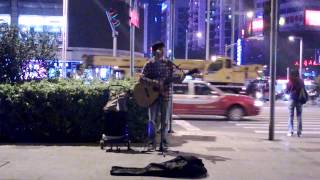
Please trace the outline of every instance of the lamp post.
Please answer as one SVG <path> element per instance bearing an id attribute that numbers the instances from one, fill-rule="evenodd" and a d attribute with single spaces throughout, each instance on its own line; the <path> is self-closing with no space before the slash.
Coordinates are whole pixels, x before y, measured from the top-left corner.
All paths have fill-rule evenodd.
<path id="1" fill-rule="evenodd" d="M 69 0 L 63 0 L 63 24 L 62 41 L 62 60 L 64 61 L 62 65 L 62 76 L 65 77 L 66 77 L 66 63 L 67 57 L 68 39 L 68 10 Z"/>
<path id="2" fill-rule="evenodd" d="M 135 42 L 135 28 L 134 24 L 130 22 L 130 77 L 134 77 L 134 66 L 135 62 L 134 64 L 135 59 L 134 55 L 135 47 L 134 48 Z M 135 4 L 134 0 L 130 0 L 130 13 L 132 13 L 133 12 L 135 7 L 134 6 Z"/>
<path id="3" fill-rule="evenodd" d="M 228 45 L 226 43 L 225 48 L 225 54 L 226 58 L 228 55 L 228 51 L 231 47 L 232 49 L 234 45 L 237 45 L 237 43 L 233 43 Z M 233 60 L 233 59 L 232 58 L 232 60 Z"/>
<path id="4" fill-rule="evenodd" d="M 296 40 L 296 39 L 300 40 L 300 48 L 299 63 L 299 74 L 300 78 L 304 77 L 302 75 L 302 67 L 303 63 L 302 65 L 303 55 L 303 37 L 294 36 L 290 36 L 288 37 L 289 41 L 293 41 L 292 42 Z"/>
<path id="5" fill-rule="evenodd" d="M 189 42 L 188 37 L 188 29 L 186 29 L 186 33 L 185 42 L 185 58 L 187 61 L 188 57 L 188 46 Z"/>
<path id="6" fill-rule="evenodd" d="M 210 47 L 209 49 L 210 43 L 209 44 L 210 40 L 210 5 L 211 0 L 207 0 L 207 12 L 206 16 L 207 14 L 206 19 L 206 40 L 205 38 L 206 42 L 206 60 L 209 60 Z"/>
<path id="7" fill-rule="evenodd" d="M 252 11 L 240 12 L 242 11 L 235 11 L 235 6 L 233 6 L 232 13 L 231 31 L 231 40 L 230 44 L 234 44 L 235 42 L 235 15 L 244 16 L 248 17 L 247 18 L 252 20 L 254 16 L 254 12 Z M 232 45 L 231 50 L 231 56 L 230 54 L 231 59 L 234 59 L 234 49 Z M 252 22 L 251 23 L 251 29 L 252 27 Z M 233 1 L 233 3 L 234 3 L 234 0 Z M 233 4 L 234 5 L 236 4 Z"/>

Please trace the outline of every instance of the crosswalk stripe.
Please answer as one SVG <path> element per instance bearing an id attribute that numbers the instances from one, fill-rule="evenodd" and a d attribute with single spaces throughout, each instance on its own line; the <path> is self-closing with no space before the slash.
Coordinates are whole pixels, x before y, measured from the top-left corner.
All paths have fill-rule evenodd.
<path id="1" fill-rule="evenodd" d="M 306 117 L 302 117 L 302 119 L 307 120 L 318 120 L 319 122 L 319 117 L 314 117 L 310 118 Z M 271 116 L 267 116 L 263 117 L 256 117 L 253 119 L 259 120 L 263 120 L 271 118 L 269 117 Z M 284 117 L 275 116 L 275 119 L 289 119 L 289 117 L 288 116 Z M 296 119 L 296 117 L 293 118 Z"/>
<path id="2" fill-rule="evenodd" d="M 175 121 L 175 123 L 179 125 L 185 129 L 189 131 L 200 131 L 200 128 L 197 127 L 193 125 L 188 122 L 183 120 L 178 120 L 180 121 Z"/>
<path id="3" fill-rule="evenodd" d="M 244 127 L 242 128 L 249 129 L 268 129 L 268 127 Z M 303 127 L 303 130 L 319 130 L 320 132 L 320 126 L 319 128 L 315 128 Z M 282 126 L 284 127 L 279 127 L 275 126 L 275 129 L 279 129 L 277 130 L 282 129 L 287 129 L 287 127 Z"/>
<path id="4" fill-rule="evenodd" d="M 302 135 L 303 134 L 316 135 L 320 134 L 320 131 L 303 131 Z M 253 132 L 260 134 L 266 134 L 270 132 L 266 130 L 265 130 L 256 130 Z M 287 131 L 274 131 L 275 133 L 280 134 L 286 134 L 289 132 Z"/>
<path id="5" fill-rule="evenodd" d="M 270 124 L 268 123 L 252 124 L 246 123 L 248 124 L 234 124 L 237 126 L 267 126 Z M 302 126 L 309 126 L 320 127 L 320 124 L 304 123 L 305 122 L 301 123 L 304 125 Z M 275 125 L 284 126 L 288 124 L 289 123 L 275 123 Z M 295 121 L 294 124 L 297 124 Z"/>
<path id="6" fill-rule="evenodd" d="M 178 131 L 174 133 L 173 136 L 211 136 L 213 137 L 217 135 L 215 132 L 209 131 Z"/>

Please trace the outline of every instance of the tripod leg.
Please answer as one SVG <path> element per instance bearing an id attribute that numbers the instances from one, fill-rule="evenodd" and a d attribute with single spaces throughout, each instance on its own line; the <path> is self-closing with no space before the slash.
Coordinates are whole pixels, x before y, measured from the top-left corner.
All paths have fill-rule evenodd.
<path id="1" fill-rule="evenodd" d="M 164 149 L 163 148 L 164 132 L 164 122 L 165 114 L 163 113 L 164 111 L 164 105 L 162 97 L 159 98 L 161 98 L 160 101 L 160 114 L 161 112 L 160 117 L 160 140 L 159 151 L 163 152 Z"/>
<path id="2" fill-rule="evenodd" d="M 169 128 L 168 133 L 174 133 L 174 131 L 172 129 L 172 121 L 173 107 L 173 98 L 171 95 L 170 100 L 168 104 L 168 108 L 167 111 L 168 111 L 167 113 L 169 121 Z"/>
<path id="3" fill-rule="evenodd" d="M 166 138 L 167 128 L 166 129 L 167 122 L 167 118 L 168 104 L 169 102 L 162 99 L 160 107 L 161 107 L 161 122 L 160 127 L 161 125 L 160 131 L 161 135 L 160 144 L 160 151 L 162 151 L 162 152 L 166 150 L 164 146 Z"/>

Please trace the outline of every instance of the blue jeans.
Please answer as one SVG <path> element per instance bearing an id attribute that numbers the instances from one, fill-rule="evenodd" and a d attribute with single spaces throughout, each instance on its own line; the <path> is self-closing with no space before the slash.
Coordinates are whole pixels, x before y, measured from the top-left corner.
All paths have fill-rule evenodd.
<path id="1" fill-rule="evenodd" d="M 294 116 L 294 111 L 296 108 L 296 113 L 298 124 L 297 133 L 300 134 L 301 134 L 302 130 L 302 104 L 293 100 L 290 101 L 289 109 L 289 113 L 288 128 L 288 132 L 290 133 L 294 132 L 294 122 L 293 124 Z"/>
<path id="2" fill-rule="evenodd" d="M 167 140 L 167 127 L 169 114 L 170 112 L 168 106 L 169 108 L 169 103 L 170 101 L 163 100 L 160 98 L 154 102 L 149 108 L 149 122 L 148 124 L 153 126 L 154 127 L 150 129 L 150 126 L 148 129 L 148 135 L 151 142 L 156 143 L 156 135 L 158 131 L 162 137 L 163 140 L 166 144 Z"/>

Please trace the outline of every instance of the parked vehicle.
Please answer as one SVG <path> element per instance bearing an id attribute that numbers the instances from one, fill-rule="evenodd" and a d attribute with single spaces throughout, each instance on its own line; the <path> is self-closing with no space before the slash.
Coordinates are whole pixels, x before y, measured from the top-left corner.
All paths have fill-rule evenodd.
<path id="1" fill-rule="evenodd" d="M 228 94 L 223 92 L 214 86 L 202 81 L 191 80 L 180 84 L 173 84 L 173 114 L 178 117 L 182 116 L 195 115 L 205 115 L 224 116 L 233 121 L 240 120 L 245 116 L 254 116 L 259 114 L 260 108 L 264 103 L 251 97 L 245 95 L 233 94 Z"/>

